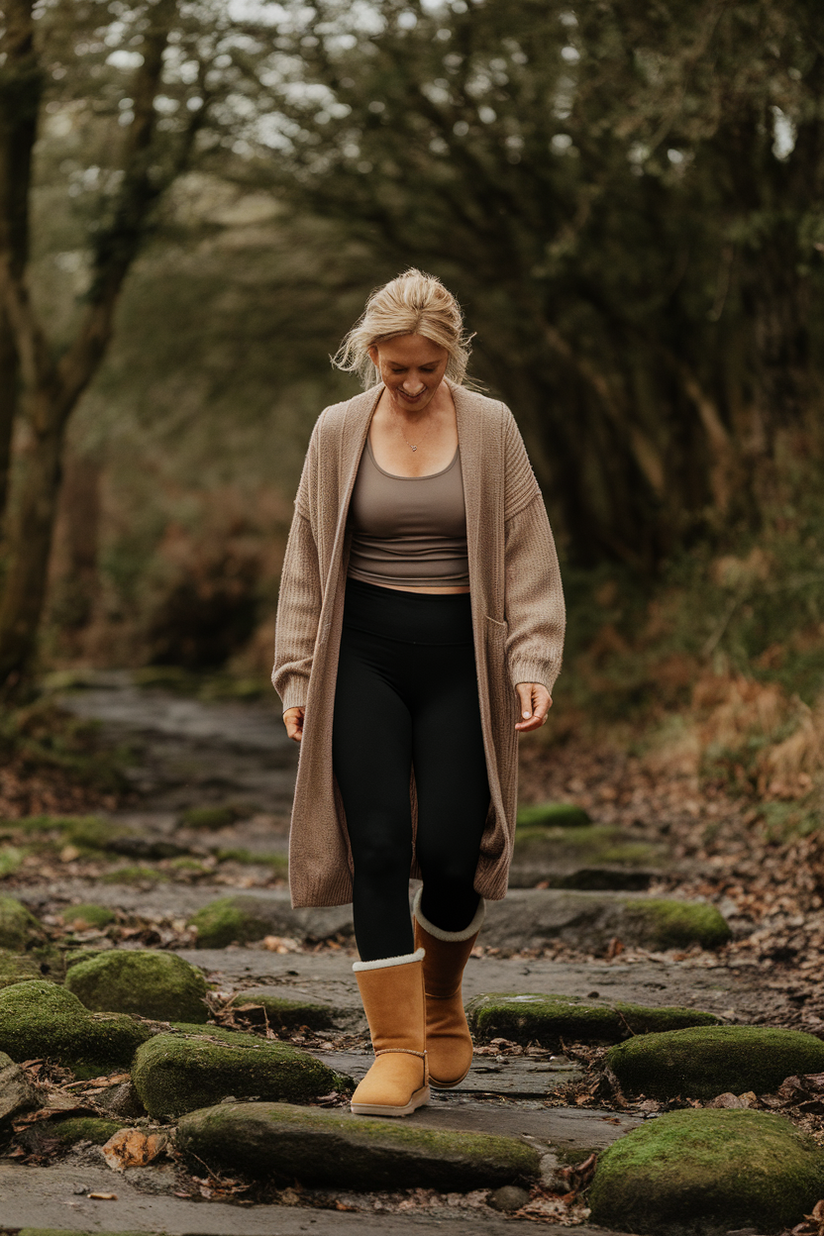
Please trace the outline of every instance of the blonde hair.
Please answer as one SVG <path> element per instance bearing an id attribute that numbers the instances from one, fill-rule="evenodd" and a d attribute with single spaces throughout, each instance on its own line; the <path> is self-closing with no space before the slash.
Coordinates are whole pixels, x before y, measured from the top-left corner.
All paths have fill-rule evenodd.
<path id="1" fill-rule="evenodd" d="M 464 381 L 470 353 L 471 334 L 466 333 L 460 306 L 455 298 L 436 277 L 411 268 L 371 293 L 362 316 L 345 337 L 332 363 L 341 370 L 358 373 L 366 388 L 379 380 L 379 374 L 369 355 L 369 349 L 387 339 L 404 335 L 419 334 L 448 351 L 446 376 L 459 385 Z"/>

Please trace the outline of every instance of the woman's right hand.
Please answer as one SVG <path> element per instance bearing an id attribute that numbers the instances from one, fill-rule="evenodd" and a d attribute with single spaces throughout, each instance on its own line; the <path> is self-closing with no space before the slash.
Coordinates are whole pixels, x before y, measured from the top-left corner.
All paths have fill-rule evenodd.
<path id="1" fill-rule="evenodd" d="M 289 738 L 299 743 L 302 739 L 305 711 L 305 706 L 296 706 L 286 710 L 283 714 L 283 719 L 287 732 Z"/>

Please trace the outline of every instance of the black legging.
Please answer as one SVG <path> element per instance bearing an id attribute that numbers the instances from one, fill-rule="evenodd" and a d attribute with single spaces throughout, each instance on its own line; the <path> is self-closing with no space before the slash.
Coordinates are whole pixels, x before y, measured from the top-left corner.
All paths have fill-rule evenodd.
<path id="1" fill-rule="evenodd" d="M 362 961 L 408 954 L 414 946 L 407 898 L 412 850 L 410 772 L 414 764 L 418 809 L 416 852 L 424 882 L 422 913 L 444 931 L 460 931 L 470 923 L 479 901 L 473 882 L 490 798 L 482 738 L 469 594 L 428 594 L 403 592 L 348 580 L 334 710 L 333 765 L 343 801 L 354 860 L 353 910 L 356 938 Z"/>

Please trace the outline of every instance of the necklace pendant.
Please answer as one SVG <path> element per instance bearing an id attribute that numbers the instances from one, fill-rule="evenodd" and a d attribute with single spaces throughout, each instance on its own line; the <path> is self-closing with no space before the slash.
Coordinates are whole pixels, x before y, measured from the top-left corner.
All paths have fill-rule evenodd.
<path id="1" fill-rule="evenodd" d="M 413 445 L 409 444 L 411 445 L 411 449 L 413 452 L 417 450 L 417 445 Z"/>

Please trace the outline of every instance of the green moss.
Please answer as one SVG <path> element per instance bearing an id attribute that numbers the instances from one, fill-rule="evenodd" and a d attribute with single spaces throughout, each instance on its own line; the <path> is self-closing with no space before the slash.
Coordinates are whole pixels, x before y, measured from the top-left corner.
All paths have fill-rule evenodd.
<path id="1" fill-rule="evenodd" d="M 668 1113 L 622 1137 L 600 1156 L 589 1199 L 594 1223 L 617 1230 L 648 1233 L 694 1232 L 703 1236 L 751 1226 L 760 1232 L 774 1232 L 796 1225 L 824 1193 L 824 1157 L 813 1141 L 794 1128 L 783 1116 L 744 1110 L 688 1110 Z"/>
<path id="2" fill-rule="evenodd" d="M 23 952 L 46 945 L 49 939 L 40 923 L 23 904 L 14 898 L 7 896 L 0 896 L 0 947 L 9 950 Z"/>
<path id="3" fill-rule="evenodd" d="M 229 848 L 219 848 L 211 852 L 220 861 L 231 861 L 243 864 L 252 864 L 268 866 L 285 877 L 288 872 L 288 859 L 286 855 L 274 853 L 262 853 L 239 847 Z"/>
<path id="4" fill-rule="evenodd" d="M 235 1034 L 230 1038 L 220 1035 L 160 1034 L 145 1044 L 136 1055 L 132 1075 L 136 1090 L 147 1111 L 155 1118 L 172 1117 L 215 1103 L 227 1096 L 304 1101 L 332 1091 L 351 1089 L 351 1082 L 308 1054 L 286 1044 L 263 1040 L 254 1035 Z"/>
<path id="5" fill-rule="evenodd" d="M 210 870 L 204 863 L 199 860 L 185 856 L 180 856 L 169 860 L 168 867 L 174 871 L 189 872 L 201 874 L 205 874 Z"/>
<path id="6" fill-rule="evenodd" d="M 524 1044 L 537 1043 L 544 1047 L 557 1048 L 564 1042 L 616 1043 L 632 1035 L 640 1035 L 692 1026 L 719 1025 L 719 1019 L 711 1013 L 683 1008 L 654 1008 L 623 1002 L 598 1004 L 588 1003 L 574 997 L 537 994 L 490 994 L 477 995 L 466 1008 L 470 1025 L 479 1039 L 502 1037 Z"/>
<path id="7" fill-rule="evenodd" d="M 732 938 L 729 926 L 716 907 L 708 903 L 679 901 L 672 899 L 649 898 L 625 901 L 624 911 L 635 942 L 654 949 L 684 948 L 696 943 L 706 949 L 715 949 L 727 943 Z"/>
<path id="8" fill-rule="evenodd" d="M 11 875 L 15 874 L 21 867 L 28 851 L 19 847 L 6 844 L 0 845 L 0 879 L 4 879 Z"/>
<path id="9" fill-rule="evenodd" d="M 125 830 L 120 826 L 97 816 L 63 820 L 61 829 L 65 842 L 74 845 L 85 854 L 95 855 L 106 852 L 112 848 L 112 843 L 124 836 Z"/>
<path id="10" fill-rule="evenodd" d="M 304 1026 L 313 1029 L 324 1029 L 333 1025 L 332 1010 L 327 1006 L 309 1001 L 286 998 L 267 989 L 249 989 L 237 993 L 231 1002 L 231 1006 L 239 1007 L 248 1004 L 256 1006 L 260 1012 L 251 1010 L 245 1015 L 249 1020 L 269 1024 L 280 1029 Z"/>
<path id="11" fill-rule="evenodd" d="M 53 1229 L 33 1228 L 27 1227 L 18 1231 L 17 1236 L 91 1236 L 87 1229 L 81 1230 Z M 165 1234 L 156 1232 L 120 1231 L 116 1232 L 106 1231 L 96 1231 L 95 1236 L 165 1236 Z"/>
<path id="12" fill-rule="evenodd" d="M 151 1031 L 125 1015 L 97 1015 L 90 1013 L 72 993 L 43 979 L 19 983 L 0 990 L 0 1049 L 17 1062 L 42 1056 L 72 1068 L 82 1078 L 129 1067 L 137 1047 L 151 1036 Z"/>
<path id="13" fill-rule="evenodd" d="M 48 1131 L 66 1145 L 72 1145 L 81 1141 L 90 1141 L 97 1145 L 103 1145 L 117 1132 L 125 1126 L 120 1122 L 98 1117 L 70 1117 L 63 1120 L 50 1122 Z"/>
<path id="14" fill-rule="evenodd" d="M 235 822 L 238 817 L 234 808 L 229 806 L 205 806 L 187 808 L 181 813 L 180 823 L 190 828 L 209 830 L 217 830 Z"/>
<path id="15" fill-rule="evenodd" d="M 30 954 L 20 954 L 4 949 L 0 949 L 0 989 L 20 982 L 44 978 L 44 974 L 40 963 L 36 957 Z"/>
<path id="16" fill-rule="evenodd" d="M 591 825 L 591 818 L 583 808 L 571 803 L 543 803 L 543 804 L 519 806 L 517 813 L 517 829 L 534 826 L 549 827 L 578 827 Z"/>
<path id="17" fill-rule="evenodd" d="M 421 1128 L 411 1121 L 349 1116 L 316 1108 L 300 1108 L 278 1103 L 223 1104 L 185 1116 L 178 1126 L 177 1146 L 190 1161 L 268 1176 L 275 1175 L 309 1185 L 339 1185 L 351 1189 L 392 1189 L 421 1186 L 456 1191 L 535 1179 L 539 1170 L 539 1157 L 535 1149 L 514 1138 Z"/>
<path id="18" fill-rule="evenodd" d="M 106 873 L 98 877 L 101 883 L 120 884 L 128 884 L 150 882 L 155 883 L 168 881 L 170 877 L 167 873 L 154 868 L 143 865 L 129 865 Z"/>
<path id="19" fill-rule="evenodd" d="M 109 908 L 89 903 L 81 903 L 83 904 L 65 907 L 60 916 L 64 922 L 72 925 L 80 923 L 85 927 L 102 929 L 115 921 L 116 916 Z"/>
<path id="20" fill-rule="evenodd" d="M 267 934 L 268 924 L 255 916 L 252 912 L 245 910 L 238 906 L 234 898 L 227 897 L 216 900 L 203 907 L 190 918 L 189 925 L 197 930 L 196 948 L 222 948 L 234 942 L 243 943 L 261 939 Z"/>
<path id="21" fill-rule="evenodd" d="M 673 1031 L 634 1038 L 612 1048 L 607 1054 L 607 1063 L 627 1092 L 658 1098 L 685 1098 L 710 1099 L 724 1092 L 740 1093 L 751 1090 L 759 1094 L 772 1092 L 790 1075 L 824 1072 L 824 1042 L 811 1035 L 797 1031 L 751 1026 L 717 1026 Z"/>
<path id="22" fill-rule="evenodd" d="M 205 1023 L 208 1013 L 204 1001 L 208 988 L 202 972 L 175 954 L 146 950 L 129 950 L 113 949 L 70 965 L 66 979 L 66 987 L 91 1011 L 130 1013 L 163 1020 L 174 1019 Z"/>

